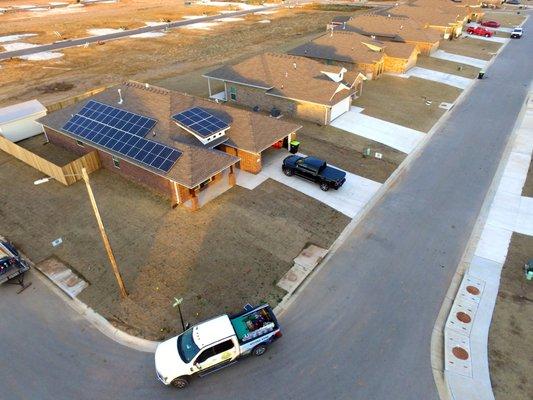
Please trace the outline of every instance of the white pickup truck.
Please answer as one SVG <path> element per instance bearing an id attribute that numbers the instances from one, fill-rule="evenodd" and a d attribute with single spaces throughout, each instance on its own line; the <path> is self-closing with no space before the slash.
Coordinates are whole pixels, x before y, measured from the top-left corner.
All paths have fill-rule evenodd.
<path id="1" fill-rule="evenodd" d="M 208 320 L 192 327 L 181 334 L 158 345 L 155 355 L 155 366 L 158 379 L 166 385 L 172 385 L 178 388 L 185 388 L 188 384 L 191 377 L 195 375 L 203 376 L 234 363 L 241 357 L 249 354 L 260 356 L 265 353 L 269 344 L 282 336 L 278 322 L 270 306 L 266 304 L 255 308 L 251 307 L 245 307 L 244 311 L 233 316 L 223 315 Z"/>

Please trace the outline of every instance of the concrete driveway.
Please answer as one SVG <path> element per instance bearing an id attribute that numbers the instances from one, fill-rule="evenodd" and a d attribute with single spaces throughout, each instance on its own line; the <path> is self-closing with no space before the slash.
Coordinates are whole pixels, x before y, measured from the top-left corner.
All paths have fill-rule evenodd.
<path id="1" fill-rule="evenodd" d="M 307 195 L 352 218 L 355 217 L 377 191 L 382 184 L 362 177 L 352 173 L 346 172 L 346 181 L 342 187 L 337 190 L 331 189 L 326 192 L 322 191 L 317 184 L 296 176 L 289 177 L 283 174 L 281 169 L 282 161 L 289 153 L 283 150 L 279 150 L 274 153 L 270 153 L 267 157 L 263 159 L 263 169 L 261 173 L 255 175 L 238 170 L 237 177 L 237 184 L 246 188 L 252 189 L 269 178 L 277 181 L 291 188 Z"/>
<path id="2" fill-rule="evenodd" d="M 473 79 L 471 79 L 455 75 L 442 72 L 419 67 L 413 67 L 403 75 L 417 77 L 423 79 L 430 80 L 442 83 L 448 85 L 463 89 L 467 88 L 473 81 Z"/>
<path id="3" fill-rule="evenodd" d="M 431 57 L 442 59 L 464 64 L 470 65 L 479 68 L 483 69 L 488 65 L 488 61 L 474 58 L 470 57 L 447 52 L 440 49 L 431 54 Z"/>
<path id="4" fill-rule="evenodd" d="M 334 120 L 330 125 L 343 130 L 358 135 L 389 146 L 405 153 L 410 153 L 424 137 L 425 133 L 419 131 L 362 114 L 363 109 L 358 107 L 352 107 L 350 111 L 342 115 Z"/>
<path id="5" fill-rule="evenodd" d="M 466 38 L 475 39 L 487 41 L 500 43 L 504 43 L 508 42 L 511 38 L 497 37 L 498 36 L 487 37 L 476 35 L 463 34 L 463 38 Z"/>

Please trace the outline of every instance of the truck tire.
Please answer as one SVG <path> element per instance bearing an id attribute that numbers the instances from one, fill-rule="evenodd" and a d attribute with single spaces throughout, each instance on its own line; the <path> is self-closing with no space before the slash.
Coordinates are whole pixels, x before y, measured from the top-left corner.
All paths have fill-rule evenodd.
<path id="1" fill-rule="evenodd" d="M 293 170 L 289 168 L 283 167 L 283 173 L 287 176 L 292 176 L 294 174 Z"/>
<path id="2" fill-rule="evenodd" d="M 177 377 L 171 381 L 171 385 L 179 389 L 183 389 L 187 387 L 189 383 L 188 379 L 185 377 Z"/>
<path id="3" fill-rule="evenodd" d="M 330 187 L 328 183 L 324 182 L 323 181 L 320 185 L 320 189 L 323 191 L 328 191 Z"/>
<path id="4" fill-rule="evenodd" d="M 260 356 L 264 354 L 267 350 L 268 347 L 266 345 L 262 344 L 260 344 L 253 348 L 252 353 L 252 355 L 256 356 Z"/>

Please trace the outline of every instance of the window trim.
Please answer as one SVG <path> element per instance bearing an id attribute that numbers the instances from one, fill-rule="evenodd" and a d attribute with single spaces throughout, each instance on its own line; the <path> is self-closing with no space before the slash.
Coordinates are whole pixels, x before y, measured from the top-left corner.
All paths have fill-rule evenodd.
<path id="1" fill-rule="evenodd" d="M 229 90 L 230 94 L 230 96 L 229 96 L 231 101 L 237 101 L 237 88 L 234 86 L 230 86 Z"/>
<path id="2" fill-rule="evenodd" d="M 112 160 L 115 168 L 120 169 L 120 161 L 122 161 L 118 158 L 114 156 L 112 156 Z"/>
<path id="3" fill-rule="evenodd" d="M 85 144 L 81 141 L 76 139 L 76 142 L 77 146 L 81 147 L 85 147 Z"/>

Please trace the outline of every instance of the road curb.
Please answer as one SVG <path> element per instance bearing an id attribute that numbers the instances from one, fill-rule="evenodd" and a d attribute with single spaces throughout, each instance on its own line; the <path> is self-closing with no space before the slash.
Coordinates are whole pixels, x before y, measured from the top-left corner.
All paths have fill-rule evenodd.
<path id="1" fill-rule="evenodd" d="M 445 340 L 444 335 L 445 325 L 464 276 L 469 267 L 470 261 L 474 253 L 477 241 L 485 223 L 489 210 L 497 188 L 497 183 L 503 172 L 503 168 L 512 148 L 512 144 L 515 138 L 518 125 L 525 110 L 525 105 L 521 110 L 519 114 L 512 133 L 509 137 L 499 165 L 492 183 L 488 190 L 464 253 L 451 282 L 442 304 L 434 326 L 431 341 L 431 363 L 435 381 L 438 389 L 441 400 L 453 400 L 445 374 L 444 362 Z M 488 70 L 510 41 L 508 41 L 501 46 L 489 62 L 485 69 Z M 474 83 L 467 88 L 460 96 L 456 104 L 463 100 L 472 89 L 478 81 L 477 78 Z M 521 26 L 527 22 L 529 15 L 526 15 L 525 20 L 519 25 Z"/>
<path id="2" fill-rule="evenodd" d="M 453 107 L 444 114 L 433 126 L 412 152 L 407 155 L 406 157 L 389 177 L 381 186 L 371 199 L 351 221 L 345 228 L 330 247 L 327 254 L 313 270 L 291 294 L 287 294 L 278 305 L 274 308 L 274 312 L 278 315 L 282 315 L 298 295 L 300 291 L 304 289 L 315 274 L 323 268 L 323 267 L 357 227 L 362 220 L 367 216 L 369 212 L 381 199 L 388 190 L 401 178 L 401 174 L 408 170 L 409 166 L 419 157 L 426 145 L 440 126 L 448 119 L 455 106 L 461 102 L 465 96 L 478 81 L 476 78 L 465 90 L 463 90 L 454 103 Z"/>
<path id="3" fill-rule="evenodd" d="M 150 353 L 154 353 L 159 342 L 148 340 L 131 335 L 115 327 L 106 319 L 84 303 L 76 298 L 69 297 L 52 282 L 37 269 L 34 268 L 35 274 L 50 290 L 56 294 L 69 306 L 77 313 L 85 319 L 99 331 L 110 339 L 120 344 L 135 350 Z"/>

